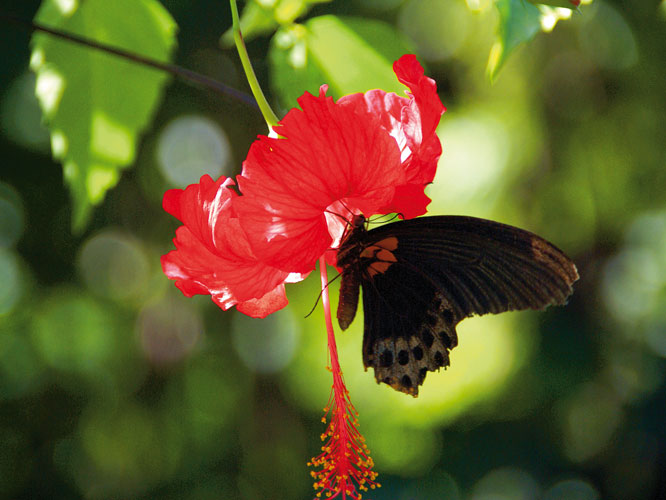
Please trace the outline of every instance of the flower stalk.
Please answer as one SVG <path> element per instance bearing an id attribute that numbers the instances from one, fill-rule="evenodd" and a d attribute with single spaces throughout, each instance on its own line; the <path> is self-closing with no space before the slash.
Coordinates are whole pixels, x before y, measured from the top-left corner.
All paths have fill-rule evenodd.
<path id="1" fill-rule="evenodd" d="M 278 119 L 266 99 L 251 64 L 243 38 L 240 26 L 240 23 L 236 0 L 230 0 L 233 24 L 233 35 L 236 47 L 248 82 L 262 114 L 270 130 L 277 125 Z"/>
<path id="2" fill-rule="evenodd" d="M 328 426 L 321 438 L 324 443 L 321 454 L 311 460 L 307 465 L 321 469 L 310 473 L 315 480 L 314 487 L 317 491 L 317 497 L 336 498 L 361 500 L 363 492 L 381 486 L 376 481 L 377 473 L 371 470 L 374 464 L 364 438 L 358 430 L 358 415 L 349 397 L 340 368 L 331 314 L 325 257 L 319 258 L 322 288 L 322 297 L 327 333 L 330 364 L 329 368 L 333 375 L 333 386 L 322 422 L 329 418 Z"/>

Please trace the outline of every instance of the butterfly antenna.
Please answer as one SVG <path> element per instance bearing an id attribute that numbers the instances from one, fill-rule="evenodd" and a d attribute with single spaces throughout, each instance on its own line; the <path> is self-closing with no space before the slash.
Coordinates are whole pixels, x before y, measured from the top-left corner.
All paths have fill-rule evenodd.
<path id="1" fill-rule="evenodd" d="M 347 223 L 347 224 L 351 226 L 352 224 L 350 220 L 340 214 L 327 210 L 324 211 L 331 214 L 337 216 Z M 353 211 L 341 200 L 338 200 L 345 210 L 351 214 L 354 215 Z"/>
<path id="2" fill-rule="evenodd" d="M 125 59 L 161 71 L 171 74 L 191 83 L 196 83 L 217 93 L 229 96 L 258 109 L 258 105 L 253 97 L 239 90 L 224 84 L 207 76 L 169 63 L 165 63 L 122 49 L 102 43 L 77 35 L 43 25 L 33 21 L 29 21 L 4 13 L 0 13 L 0 19 L 29 28 L 35 31 L 46 33 L 55 37 Z"/>
<path id="3" fill-rule="evenodd" d="M 352 210 L 341 200 L 339 200 L 340 203 L 348 212 L 353 214 Z"/>
<path id="4" fill-rule="evenodd" d="M 332 211 L 328 210 L 324 210 L 325 212 L 333 215 L 338 217 L 348 224 L 349 225 L 351 225 L 351 223 L 347 218 L 342 215 Z"/>
<path id="5" fill-rule="evenodd" d="M 390 222 L 398 218 L 404 219 L 404 215 L 401 213 L 394 213 L 394 214 L 387 214 L 381 215 L 375 219 L 369 220 L 368 221 L 369 224 L 373 223 Z M 389 217 L 389 215 L 391 215 L 390 218 L 385 221 L 380 220 L 385 217 Z"/>
<path id="6" fill-rule="evenodd" d="M 315 303 L 310 311 L 304 318 L 307 318 L 313 313 L 317 306 L 319 301 L 321 298 L 323 291 L 324 290 L 320 291 Z M 341 273 L 338 273 L 337 275 L 327 282 L 326 287 L 327 287 L 341 276 Z"/>

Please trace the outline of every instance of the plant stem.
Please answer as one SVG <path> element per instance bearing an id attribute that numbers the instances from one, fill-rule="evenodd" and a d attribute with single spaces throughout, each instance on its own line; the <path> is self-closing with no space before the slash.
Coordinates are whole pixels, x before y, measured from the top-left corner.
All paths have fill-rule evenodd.
<path id="1" fill-rule="evenodd" d="M 244 42 L 241 31 L 239 18 L 236 0 L 230 0 L 230 4 L 232 13 L 233 25 L 233 33 L 236 46 L 246 77 L 263 116 L 267 124 L 271 129 L 277 125 L 278 119 L 268 103 L 259 84 L 251 64 Z"/>

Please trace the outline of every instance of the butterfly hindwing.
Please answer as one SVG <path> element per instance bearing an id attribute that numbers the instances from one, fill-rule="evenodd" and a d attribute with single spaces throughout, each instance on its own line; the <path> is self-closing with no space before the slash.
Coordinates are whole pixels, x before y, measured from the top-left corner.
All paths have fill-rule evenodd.
<path id="1" fill-rule="evenodd" d="M 418 395 L 418 388 L 423 382 L 427 373 L 449 365 L 449 350 L 457 345 L 456 324 L 460 321 L 444 298 L 434 286 L 420 275 L 408 272 L 406 267 L 396 267 L 363 283 L 364 322 L 363 359 L 365 367 L 373 367 L 377 381 L 385 383 L 400 391 L 414 395 Z"/>
<path id="2" fill-rule="evenodd" d="M 338 264 L 343 270 L 343 290 L 362 288 L 365 320 L 363 351 L 364 365 L 373 367 L 377 381 L 386 383 L 399 390 L 416 396 L 427 373 L 449 365 L 449 350 L 457 345 L 456 325 L 467 316 L 523 309 L 542 309 L 552 304 L 563 304 L 572 291 L 572 284 L 578 277 L 575 265 L 559 249 L 533 233 L 492 221 L 460 216 L 435 216 L 396 222 L 367 232 L 361 224 L 356 224 L 343 242 L 338 253 Z M 345 303 L 343 294 L 337 316 L 344 329 L 353 319 L 356 304 Z"/>

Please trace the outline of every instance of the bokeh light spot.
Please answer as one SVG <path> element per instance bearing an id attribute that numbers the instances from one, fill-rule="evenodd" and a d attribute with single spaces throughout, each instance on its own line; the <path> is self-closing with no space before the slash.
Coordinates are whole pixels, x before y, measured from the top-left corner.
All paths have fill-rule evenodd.
<path id="1" fill-rule="evenodd" d="M 169 364 L 180 361 L 192 351 L 201 337 L 203 329 L 202 321 L 199 314 L 191 304 L 181 300 L 175 300 L 169 295 L 159 302 L 148 305 L 141 310 L 137 322 L 138 333 L 143 351 L 148 359 L 153 363 L 159 365 Z"/>
<path id="2" fill-rule="evenodd" d="M 646 329 L 645 336 L 646 343 L 652 350 L 656 354 L 662 357 L 666 358 L 666 318 L 653 323 Z"/>
<path id="3" fill-rule="evenodd" d="M 74 471 L 77 480 L 84 491 L 94 492 L 95 498 L 135 498 L 147 488 L 161 479 L 170 477 L 181 456 L 181 446 L 176 434 L 165 433 L 164 424 L 159 415 L 135 405 L 125 405 L 117 408 L 111 408 L 106 411 L 95 411 L 84 417 L 80 425 L 82 441 L 81 445 L 84 455 L 73 461 Z"/>
<path id="4" fill-rule="evenodd" d="M 412 481 L 409 484 L 399 495 L 399 500 L 461 500 L 463 496 L 455 478 L 446 472 L 438 471 L 432 471 L 427 474 Z"/>
<path id="5" fill-rule="evenodd" d="M 412 0 L 401 9 L 398 21 L 399 28 L 412 40 L 417 44 L 419 56 L 432 61 L 442 61 L 453 56 L 465 41 L 469 31 L 469 13 L 464 2 L 457 0 Z"/>
<path id="6" fill-rule="evenodd" d="M 540 487 L 536 480 L 527 472 L 519 468 L 507 467 L 503 467 L 491 471 L 478 481 L 473 487 L 470 500 L 530 500 L 539 498 L 540 492 Z"/>
<path id="7" fill-rule="evenodd" d="M 36 79 L 33 73 L 25 72 L 16 78 L 11 84 L 2 99 L 0 106 L 0 127 L 2 131 L 10 140 L 23 147 L 43 152 L 48 152 L 49 138 L 48 131 L 42 124 L 40 107 L 34 92 Z"/>
<path id="8" fill-rule="evenodd" d="M 373 459 L 380 464 L 382 471 L 398 475 L 402 477 L 417 476 L 424 470 L 431 468 L 441 452 L 441 441 L 439 437 L 432 429 L 424 428 L 417 428 L 406 425 L 393 425 L 389 422 L 382 422 L 378 420 L 370 427 L 360 427 L 372 452 Z"/>
<path id="9" fill-rule="evenodd" d="M 184 422 L 187 426 L 186 431 L 199 447 L 213 454 L 229 443 L 231 437 L 230 426 L 235 423 L 234 416 L 240 411 L 239 402 L 243 389 L 243 385 L 238 383 L 238 378 L 229 372 L 227 364 L 221 363 L 220 357 L 205 356 L 195 358 L 185 371 L 182 386 L 178 386 L 179 390 L 176 397 L 179 406 L 183 411 Z"/>
<path id="10" fill-rule="evenodd" d="M 576 479 L 572 479 L 559 482 L 547 491 L 542 500 L 599 500 L 601 497 L 594 487 L 593 487 L 587 482 Z"/>
<path id="11" fill-rule="evenodd" d="M 584 53 L 599 66 L 603 68 L 621 70 L 630 68 L 638 62 L 638 50 L 634 34 L 622 15 L 607 2 L 595 2 L 589 15 L 584 16 L 578 33 L 579 37 L 579 43 Z"/>
<path id="12" fill-rule="evenodd" d="M 47 299 L 43 300 L 34 316 L 32 324 L 32 338 L 37 351 L 50 366 L 65 372 L 83 373 L 99 379 L 106 372 L 105 368 L 116 348 L 114 314 L 89 296 L 65 289 L 55 289 Z"/>
<path id="13" fill-rule="evenodd" d="M 637 249 L 626 249 L 608 262 L 605 271 L 603 290 L 608 308 L 612 314 L 622 321 L 639 319 L 647 315 L 653 310 L 658 290 L 655 280 L 659 278 L 659 268 L 652 252 L 646 249 L 639 248 Z"/>
<path id="14" fill-rule="evenodd" d="M 633 341 L 641 340 L 659 356 L 666 356 L 666 295 L 664 291 L 666 287 L 666 211 L 640 214 L 626 231 L 625 242 L 618 253 L 610 258 L 605 266 L 602 284 L 602 291 L 607 309 L 621 326 L 623 335 Z"/>
<path id="15" fill-rule="evenodd" d="M 89 289 L 98 295 L 118 301 L 135 301 L 141 299 L 147 291 L 150 274 L 150 267 L 146 254 L 139 241 L 132 237 L 114 230 L 105 230 L 89 239 L 83 244 L 78 259 L 78 266 L 80 274 Z"/>
<path id="16" fill-rule="evenodd" d="M 563 434 L 562 445 L 565 453 L 569 459 L 575 462 L 583 462 L 592 458 L 605 449 L 609 444 L 623 417 L 622 411 L 617 398 L 605 386 L 590 383 L 583 386 L 573 394 L 560 402 L 559 411 Z"/>
<path id="17" fill-rule="evenodd" d="M 435 201 L 444 199 L 448 203 L 472 203 L 492 191 L 497 191 L 498 182 L 506 170 L 509 156 L 510 139 L 506 130 L 502 123 L 491 115 L 483 114 L 470 114 L 444 120 L 437 131 L 445 150 L 439 161 L 437 176 L 428 193 Z"/>
<path id="18" fill-rule="evenodd" d="M 22 296 L 24 288 L 23 278 L 18 257 L 11 251 L 6 249 L 0 248 L 0 283 L 3 283 L 0 287 L 0 316 L 9 313 L 14 307 Z"/>
<path id="19" fill-rule="evenodd" d="M 158 166 L 163 176 L 173 185 L 181 187 L 198 182 L 202 175 L 207 174 L 215 179 L 224 174 L 228 174 L 231 167 L 232 155 L 228 139 L 223 129 L 215 122 L 203 116 L 197 115 L 185 115 L 172 120 L 160 133 L 157 146 L 157 158 Z"/>
<path id="20" fill-rule="evenodd" d="M 36 354 L 34 349 L 30 343 L 30 339 L 25 326 L 26 318 L 19 318 L 11 317 L 0 318 L 0 400 L 11 400 L 15 398 L 20 398 L 37 390 L 43 381 L 43 362 Z"/>
<path id="21" fill-rule="evenodd" d="M 286 367 L 292 359 L 300 337 L 300 327 L 289 309 L 284 309 L 262 319 L 256 319 L 240 314 L 235 315 L 232 325 L 232 339 L 233 345 L 240 358 L 251 370 L 261 373 L 272 373 L 280 371 Z"/>

